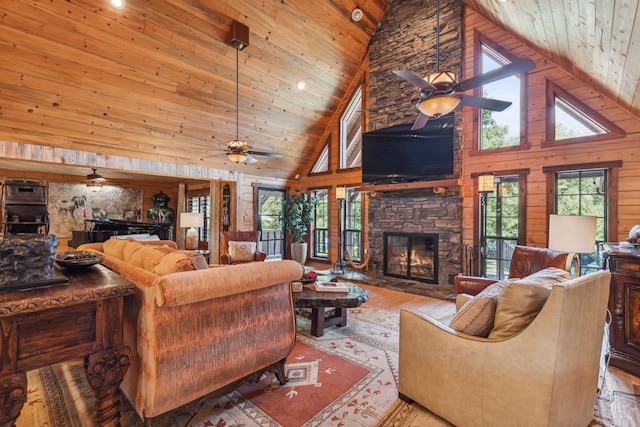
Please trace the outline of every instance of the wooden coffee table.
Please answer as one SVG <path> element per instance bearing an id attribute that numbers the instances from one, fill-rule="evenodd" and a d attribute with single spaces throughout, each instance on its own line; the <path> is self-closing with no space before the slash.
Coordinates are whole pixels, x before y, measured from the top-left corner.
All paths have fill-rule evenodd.
<path id="1" fill-rule="evenodd" d="M 302 292 L 293 292 L 294 307 L 299 308 L 311 308 L 311 334 L 317 337 L 322 336 L 325 328 L 334 325 L 341 327 L 347 326 L 347 308 L 357 307 L 368 300 L 368 296 L 367 291 L 352 283 L 345 283 L 349 288 L 349 293 L 325 292 L 318 292 L 313 289 L 311 285 L 305 285 Z M 330 317 L 325 317 L 325 307 L 335 307 L 335 314 Z"/>

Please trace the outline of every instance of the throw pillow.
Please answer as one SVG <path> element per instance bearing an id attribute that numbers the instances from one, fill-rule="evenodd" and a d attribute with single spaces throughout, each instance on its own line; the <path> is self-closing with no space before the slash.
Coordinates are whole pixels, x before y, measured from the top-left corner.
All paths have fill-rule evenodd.
<path id="1" fill-rule="evenodd" d="M 240 241 L 229 241 L 229 254 L 231 258 L 232 262 L 236 262 L 243 261 L 241 262 L 253 261 L 255 256 L 256 248 L 256 242 Z"/>
<path id="2" fill-rule="evenodd" d="M 491 339 L 503 339 L 511 337 L 521 331 L 533 321 L 542 308 L 549 296 L 554 285 L 568 280 L 572 277 L 567 271 L 556 268 L 548 268 L 523 278 L 514 280 L 503 289 L 498 299 L 493 328 L 487 337 Z"/>
<path id="3" fill-rule="evenodd" d="M 127 240 L 116 239 L 114 238 L 110 238 L 103 243 L 103 250 L 106 255 L 112 256 L 120 260 L 124 260 L 124 254 L 123 254 L 125 246 L 129 243 Z"/>
<path id="4" fill-rule="evenodd" d="M 456 330 L 467 334 L 476 336 L 487 337 L 493 326 L 498 298 L 502 290 L 508 283 L 508 281 L 499 281 L 490 285 L 462 306 L 450 323 L 450 327 Z"/>
<path id="5" fill-rule="evenodd" d="M 181 251 L 177 250 L 167 254 L 155 261 L 152 273 L 162 276 L 168 274 L 179 272 L 196 270 L 205 268 L 209 268 L 202 255 L 198 253 L 186 253 L 189 251 Z"/>
<path id="6" fill-rule="evenodd" d="M 131 258 L 134 253 L 138 250 L 144 247 L 145 246 L 141 243 L 137 241 L 131 240 L 126 240 L 127 242 L 123 249 L 123 261 L 130 263 Z"/>

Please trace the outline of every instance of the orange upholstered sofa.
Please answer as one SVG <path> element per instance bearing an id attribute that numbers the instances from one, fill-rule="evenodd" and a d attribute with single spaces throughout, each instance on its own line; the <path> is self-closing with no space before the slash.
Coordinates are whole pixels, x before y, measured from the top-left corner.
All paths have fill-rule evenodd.
<path id="1" fill-rule="evenodd" d="M 103 264 L 136 284 L 138 293 L 124 300 L 124 340 L 131 350 L 131 364 L 121 385 L 122 390 L 143 420 L 150 420 L 207 395 L 222 394 L 232 390 L 251 377 L 257 379 L 266 370 L 272 370 L 281 382 L 286 381 L 283 363 L 295 344 L 295 319 L 290 282 L 301 277 L 303 269 L 296 261 L 287 260 L 244 264 L 212 268 L 196 253 L 178 250 L 174 241 L 160 241 L 140 242 L 112 239 L 106 242 L 81 245 L 78 249 L 97 251 L 104 254 Z"/>

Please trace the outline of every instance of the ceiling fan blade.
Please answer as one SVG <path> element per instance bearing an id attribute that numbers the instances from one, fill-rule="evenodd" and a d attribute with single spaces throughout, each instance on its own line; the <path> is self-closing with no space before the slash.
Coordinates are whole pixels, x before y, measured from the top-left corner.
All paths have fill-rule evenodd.
<path id="1" fill-rule="evenodd" d="M 461 95 L 459 98 L 462 105 L 495 111 L 502 111 L 511 106 L 511 102 L 473 96 L 465 95 Z"/>
<path id="2" fill-rule="evenodd" d="M 396 70 L 392 72 L 406 81 L 422 89 L 426 89 L 427 88 L 436 90 L 436 88 L 425 80 L 416 74 L 412 71 L 408 70 Z"/>
<path id="3" fill-rule="evenodd" d="M 418 117 L 414 123 L 411 129 L 411 130 L 415 130 L 423 128 L 426 124 L 430 118 L 430 116 L 420 113 Z"/>
<path id="4" fill-rule="evenodd" d="M 258 160 L 254 157 L 248 154 L 247 153 L 247 157 L 243 163 L 250 164 L 257 162 Z"/>
<path id="5" fill-rule="evenodd" d="M 257 155 L 269 157 L 278 158 L 282 158 L 283 156 L 283 154 L 279 153 L 263 152 L 253 151 L 244 151 L 245 154 L 252 155 Z"/>
<path id="6" fill-rule="evenodd" d="M 477 76 L 475 76 L 461 82 L 453 87 L 454 91 L 463 91 L 471 89 L 514 75 L 529 71 L 535 68 L 535 64 L 530 58 L 526 58 L 511 63 L 499 68 Z"/>

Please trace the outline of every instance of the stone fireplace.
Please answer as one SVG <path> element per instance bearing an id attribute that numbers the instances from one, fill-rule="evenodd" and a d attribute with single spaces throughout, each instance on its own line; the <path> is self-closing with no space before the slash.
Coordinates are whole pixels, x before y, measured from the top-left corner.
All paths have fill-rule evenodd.
<path id="1" fill-rule="evenodd" d="M 375 192 L 369 193 L 369 226 L 370 274 L 381 280 L 387 281 L 386 286 L 421 294 L 439 297 L 448 296 L 454 292 L 453 278 L 462 271 L 462 255 L 461 232 L 462 227 L 461 208 L 461 198 L 458 187 L 449 187 L 444 194 L 435 194 L 432 188 L 413 190 Z M 398 274 L 400 267 L 407 262 L 402 260 L 403 253 L 402 244 L 410 236 L 409 251 L 413 250 L 420 261 L 415 261 L 414 265 L 420 264 L 421 268 L 414 267 L 408 275 Z M 385 255 L 390 252 L 397 259 L 385 266 Z M 433 264 L 429 273 L 428 258 Z"/>
<path id="2" fill-rule="evenodd" d="M 370 254 L 370 271 L 383 286 L 414 293 L 438 297 L 449 297 L 454 294 L 453 277 L 462 271 L 462 199 L 459 186 L 446 187 L 439 195 L 426 183 L 420 189 L 392 190 L 370 190 L 368 201 L 368 231 Z M 400 124 L 414 123 L 418 113 L 414 103 L 408 102 L 417 92 L 394 74 L 392 70 L 409 69 L 420 75 L 426 75 L 439 67 L 462 74 L 462 28 L 463 2 L 459 0 L 441 0 L 440 56 L 438 64 L 435 56 L 436 36 L 436 3 L 422 0 L 405 0 L 392 2 L 385 18 L 371 40 L 369 52 L 370 71 L 367 94 L 370 107 L 382 107 L 387 104 L 394 104 L 386 108 L 373 108 L 367 118 L 366 132 Z M 385 271 L 385 233 L 411 233 L 425 235 L 437 235 L 433 263 L 432 278 L 425 270 L 417 276 L 427 276 L 428 280 L 418 280 L 414 272 L 408 276 L 398 277 L 393 272 Z M 454 136 L 456 143 L 454 157 L 456 164 L 455 175 L 460 177 L 462 173 L 461 115 L 458 108 L 454 113 Z M 408 104 L 398 106 L 397 102 L 406 99 Z"/>
<path id="3" fill-rule="evenodd" d="M 428 283 L 437 283 L 438 271 L 438 234 L 410 233 L 402 233 L 384 232 L 383 271 L 384 275 L 415 280 Z"/>

